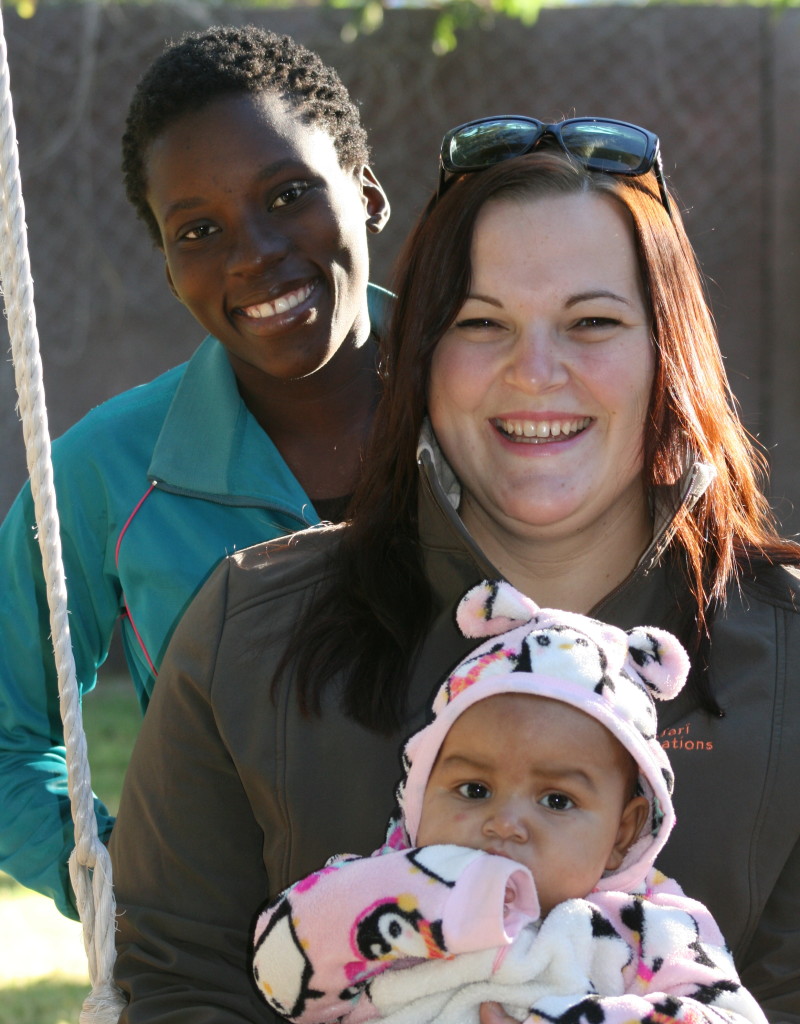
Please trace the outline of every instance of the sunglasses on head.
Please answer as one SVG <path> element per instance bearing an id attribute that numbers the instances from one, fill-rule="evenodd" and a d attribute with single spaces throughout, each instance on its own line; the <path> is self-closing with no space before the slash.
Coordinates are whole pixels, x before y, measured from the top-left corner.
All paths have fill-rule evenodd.
<path id="1" fill-rule="evenodd" d="M 450 129 L 443 138 L 440 154 L 440 171 L 437 200 L 441 195 L 450 175 L 457 175 L 484 170 L 501 161 L 529 153 L 545 138 L 552 138 L 567 155 L 589 170 L 627 176 L 639 176 L 653 170 L 658 183 L 662 202 L 670 218 L 672 214 L 664 179 L 658 137 L 645 129 L 626 122 L 603 118 L 573 118 L 550 124 L 525 116 L 508 115 L 477 119 Z"/>

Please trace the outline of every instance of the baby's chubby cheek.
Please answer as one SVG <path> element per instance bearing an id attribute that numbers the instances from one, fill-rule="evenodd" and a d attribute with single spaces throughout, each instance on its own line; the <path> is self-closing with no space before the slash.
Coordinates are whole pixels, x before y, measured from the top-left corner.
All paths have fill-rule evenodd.
<path id="1" fill-rule="evenodd" d="M 474 829 L 471 825 L 469 813 L 460 811 L 453 814 L 444 830 L 446 836 L 452 837 L 449 841 L 453 842 L 458 845 L 473 847 L 476 845 L 475 840 L 477 838 L 474 833 Z"/>
<path id="2" fill-rule="evenodd" d="M 422 815 L 417 831 L 417 845 L 450 844 L 470 847 L 475 845 L 470 840 L 469 814 L 465 811 L 456 811 L 451 813 L 443 820 L 435 815 Z"/>

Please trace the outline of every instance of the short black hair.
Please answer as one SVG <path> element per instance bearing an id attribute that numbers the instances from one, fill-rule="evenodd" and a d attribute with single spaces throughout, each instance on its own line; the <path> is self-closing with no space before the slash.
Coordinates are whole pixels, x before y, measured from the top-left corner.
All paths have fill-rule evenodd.
<path id="1" fill-rule="evenodd" d="M 164 50 L 139 80 L 131 100 L 122 141 L 122 170 L 127 196 L 158 246 L 162 245 L 159 229 L 146 198 L 147 184 L 145 166 L 148 147 L 176 118 L 201 109 L 218 98 L 233 94 L 272 92 L 282 97 L 308 123 L 321 127 L 331 135 L 342 168 L 349 169 L 368 162 L 370 156 L 367 135 L 358 110 L 335 69 L 324 63 L 320 56 L 286 35 L 281 36 L 250 24 L 242 27 L 215 26 L 201 32 L 187 33 Z"/>

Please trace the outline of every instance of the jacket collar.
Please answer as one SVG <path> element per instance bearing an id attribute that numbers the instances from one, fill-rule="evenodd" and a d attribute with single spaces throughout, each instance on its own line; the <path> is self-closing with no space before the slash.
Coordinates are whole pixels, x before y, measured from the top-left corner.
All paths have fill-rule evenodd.
<path id="1" fill-rule="evenodd" d="M 661 621 L 656 615 L 675 607 L 674 588 L 678 586 L 675 569 L 664 556 L 670 543 L 674 521 L 680 510 L 691 510 L 714 479 L 714 466 L 697 461 L 688 465 L 681 477 L 675 484 L 657 488 L 653 497 L 654 515 L 653 539 L 627 578 L 588 613 L 622 626 L 619 618 L 627 619 L 631 593 L 635 583 L 651 574 L 658 577 L 658 585 L 651 587 L 653 598 L 665 607 L 651 610 L 652 622 Z M 483 553 L 457 513 L 461 492 L 460 484 L 440 448 L 430 424 L 426 419 L 418 442 L 417 459 L 421 477 L 420 538 L 424 549 L 449 552 L 454 557 L 458 551 L 470 567 L 464 577 L 474 577 L 465 589 L 483 579 L 501 579 L 502 575 Z M 633 626 L 648 620 L 646 607 L 633 608 Z M 670 586 L 664 587 L 662 577 L 669 577 Z M 645 596 L 637 589 L 637 602 Z M 438 593 L 437 579 L 433 577 L 434 588 Z"/>
<path id="2" fill-rule="evenodd" d="M 300 510 L 309 510 L 301 520 L 308 524 L 317 522 L 311 503 L 271 440 L 248 411 L 239 394 L 234 373 L 222 345 L 213 336 L 208 336 L 189 360 L 174 395 L 155 446 L 148 471 L 149 478 L 165 489 L 184 494 L 278 506 L 297 515 Z"/>
<path id="3" fill-rule="evenodd" d="M 675 484 L 656 488 L 653 498 L 654 520 L 654 538 L 641 557 L 638 564 L 652 569 L 659 562 L 671 539 L 671 528 L 679 511 L 691 511 L 716 477 L 716 470 L 713 465 L 699 461 L 687 464 L 681 477 Z"/>

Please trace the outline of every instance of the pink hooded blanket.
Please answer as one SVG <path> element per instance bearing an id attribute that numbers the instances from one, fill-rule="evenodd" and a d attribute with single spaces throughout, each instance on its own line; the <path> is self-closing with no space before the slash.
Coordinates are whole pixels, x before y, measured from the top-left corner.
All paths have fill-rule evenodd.
<path id="1" fill-rule="evenodd" d="M 464 635 L 491 638 L 457 666 L 436 694 L 431 722 L 408 740 L 403 756 L 405 775 L 398 788 L 399 815 L 390 824 L 386 843 L 369 858 L 341 856 L 280 894 L 259 912 L 253 933 L 252 974 L 259 993 L 274 1011 L 299 1024 L 382 1019 L 400 1024 L 477 1024 L 480 1003 L 498 1000 L 515 1019 L 570 1024 L 620 1024 L 684 1022 L 688 1024 L 765 1024 L 766 1018 L 738 978 L 730 954 L 710 912 L 652 866 L 673 825 L 672 772 L 657 738 L 654 699 L 669 699 L 683 687 L 689 665 L 685 651 L 669 632 L 643 627 L 626 632 L 580 615 L 540 608 L 508 584 L 486 582 L 463 597 L 456 617 Z M 469 706 L 500 693 L 527 693 L 563 701 L 596 718 L 624 745 L 639 767 L 639 787 L 650 803 L 648 823 L 617 870 L 603 877 L 585 898 L 566 900 L 541 919 L 534 878 L 527 867 L 506 858 L 454 845 L 415 847 L 423 795 L 439 750 L 452 724 Z"/>

